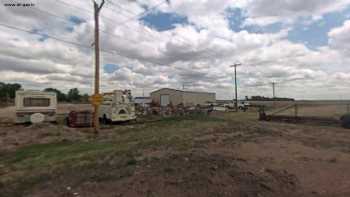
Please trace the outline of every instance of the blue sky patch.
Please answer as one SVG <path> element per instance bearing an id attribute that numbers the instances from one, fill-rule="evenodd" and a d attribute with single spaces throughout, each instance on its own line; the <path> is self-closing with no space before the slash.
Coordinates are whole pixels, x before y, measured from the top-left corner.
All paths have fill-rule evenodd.
<path id="1" fill-rule="evenodd" d="M 244 23 L 247 18 L 247 17 L 244 12 L 244 11 L 238 8 L 230 8 L 226 10 L 226 16 L 229 21 L 229 26 L 231 30 L 235 32 L 246 31 L 250 33 L 275 33 L 281 30 L 282 26 L 282 23 L 276 23 L 262 27 L 257 25 L 245 25 Z"/>
<path id="2" fill-rule="evenodd" d="M 175 28 L 175 25 L 178 24 L 189 24 L 187 17 L 179 15 L 175 13 L 171 13 L 156 11 L 158 12 L 152 12 L 146 15 L 140 19 L 146 25 L 157 30 L 158 31 L 164 31 L 169 30 Z"/>
<path id="3" fill-rule="evenodd" d="M 310 23 L 311 17 L 299 19 L 296 24 L 294 24 L 289 32 L 288 36 L 288 40 L 297 43 L 301 43 L 312 49 L 322 46 L 328 45 L 328 32 L 333 28 L 341 26 L 345 20 L 349 19 L 350 13 L 350 7 L 341 12 L 335 12 L 324 15 L 322 19 L 315 21 Z M 243 25 L 247 17 L 243 10 L 236 8 L 231 8 L 226 10 L 227 19 L 229 20 L 229 26 L 231 30 L 235 32 L 246 31 L 250 33 L 276 33 L 287 27 L 289 27 L 280 22 L 272 24 L 266 26 L 250 25 Z"/>
<path id="4" fill-rule="evenodd" d="M 41 36 L 37 39 L 42 42 L 43 42 L 48 39 L 48 35 L 45 33 L 44 33 L 40 30 L 36 28 L 35 28 L 31 30 L 32 33 L 38 35 L 39 35 Z"/>
<path id="5" fill-rule="evenodd" d="M 348 9 L 343 12 L 336 12 L 324 15 L 323 18 L 310 24 L 306 24 L 302 20 L 298 22 L 288 34 L 288 39 L 293 42 L 300 43 L 304 44 L 310 48 L 316 48 L 322 46 L 328 45 L 328 32 L 332 29 L 336 27 L 342 26 L 343 22 L 347 19 L 346 13 L 350 13 L 350 9 Z"/>
<path id="6" fill-rule="evenodd" d="M 245 29 L 242 28 L 245 19 L 247 18 L 244 14 L 242 10 L 238 8 L 230 8 L 226 10 L 226 17 L 229 21 L 229 26 L 231 30 L 235 32 L 239 32 Z"/>
<path id="7" fill-rule="evenodd" d="M 73 32 L 74 28 L 74 27 L 86 22 L 86 20 L 73 15 L 68 17 L 70 18 L 68 19 L 70 22 L 70 24 L 65 27 L 66 31 L 71 32 Z"/>
<path id="8" fill-rule="evenodd" d="M 105 72 L 109 74 L 113 73 L 121 67 L 115 64 L 105 64 L 103 68 Z"/>
<path id="9" fill-rule="evenodd" d="M 73 23 L 74 24 L 79 25 L 86 22 L 86 20 L 82 18 L 80 18 L 77 16 L 72 15 L 72 16 L 69 17 L 69 21 Z"/>

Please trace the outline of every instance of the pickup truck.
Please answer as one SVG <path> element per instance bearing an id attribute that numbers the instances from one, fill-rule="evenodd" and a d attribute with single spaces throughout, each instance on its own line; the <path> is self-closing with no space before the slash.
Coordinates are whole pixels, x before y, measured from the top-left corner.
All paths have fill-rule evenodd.
<path id="1" fill-rule="evenodd" d="M 249 108 L 250 104 L 249 102 L 245 101 L 238 101 L 238 109 L 244 111 L 245 111 Z M 231 109 L 235 109 L 235 107 L 234 103 L 231 103 L 223 105 L 228 109 L 231 110 Z"/>

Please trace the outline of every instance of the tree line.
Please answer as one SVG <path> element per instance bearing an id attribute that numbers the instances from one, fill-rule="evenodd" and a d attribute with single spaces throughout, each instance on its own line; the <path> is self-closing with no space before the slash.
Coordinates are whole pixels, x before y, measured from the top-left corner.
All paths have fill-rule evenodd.
<path id="1" fill-rule="evenodd" d="M 57 100 L 60 102 L 88 102 L 89 96 L 88 94 L 81 94 L 78 88 L 73 88 L 71 89 L 66 93 L 54 88 L 46 88 L 42 91 L 51 92 L 55 92 L 57 96 Z M 22 89 L 22 85 L 17 83 L 6 83 L 0 82 L 0 102 L 4 103 L 5 102 L 13 102 L 15 98 L 15 92 L 18 90 Z"/>

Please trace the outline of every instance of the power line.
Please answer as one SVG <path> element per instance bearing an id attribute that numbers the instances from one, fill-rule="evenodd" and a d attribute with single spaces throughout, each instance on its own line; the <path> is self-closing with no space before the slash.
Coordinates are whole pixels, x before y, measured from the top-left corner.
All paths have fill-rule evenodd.
<path id="1" fill-rule="evenodd" d="M 133 20 L 139 20 L 144 16 L 152 11 L 153 11 L 160 6 L 165 3 L 169 3 L 169 0 L 164 0 L 159 3 L 149 8 L 145 11 L 141 13 L 137 14 L 134 15 L 116 25 L 117 26 L 128 26 L 128 22 L 132 21 Z M 155 35 L 150 32 L 151 31 L 143 26 L 140 26 L 143 30 L 148 32 L 154 39 L 155 37 Z M 110 3 L 113 1 L 106 1 Z M 113 5 L 118 5 L 114 3 L 113 3 Z"/>
<path id="2" fill-rule="evenodd" d="M 61 4 L 63 4 L 68 7 L 72 7 L 77 9 L 78 10 L 83 10 L 90 13 L 93 13 L 93 11 L 82 7 L 79 7 L 73 4 L 69 4 L 62 0 L 56 0 L 56 2 L 61 2 Z"/>
<path id="3" fill-rule="evenodd" d="M 165 3 L 167 3 L 170 1 L 168 0 L 164 0 L 159 3 L 155 5 L 150 8 L 149 8 L 145 11 L 132 17 L 131 17 L 120 24 L 121 25 L 123 25 L 128 22 L 132 20 L 136 20 L 135 19 L 137 20 L 141 18 L 152 11 L 160 6 Z"/>
<path id="4" fill-rule="evenodd" d="M 35 8 L 35 10 L 44 14 L 46 14 L 52 17 L 54 17 L 58 19 L 67 24 L 71 24 L 72 22 L 67 19 L 63 17 L 52 13 L 41 9 L 39 8 Z M 111 36 L 115 37 L 119 39 L 122 38 L 129 41 L 130 42 L 136 42 L 134 41 L 129 39 L 121 36 L 120 35 L 116 35 L 113 33 L 106 30 L 103 30 L 102 28 L 101 32 Z"/>
<path id="5" fill-rule="evenodd" d="M 89 12 L 87 13 L 91 14 L 94 12 L 90 10 L 82 7 L 77 7 L 79 6 L 69 4 L 62 0 L 57 0 L 57 3 L 59 3 L 67 7 L 71 7 L 76 9 L 80 11 L 80 12 L 84 11 L 85 12 Z M 104 18 L 109 20 L 113 22 L 115 22 L 112 18 L 104 16 L 100 17 L 103 18 Z"/>
<path id="6" fill-rule="evenodd" d="M 126 22 L 129 22 L 135 17 L 135 19 L 140 19 L 136 16 L 141 15 L 138 17 L 141 17 L 146 14 L 146 10 L 145 12 L 143 12 L 134 16 L 134 17 L 130 17 L 124 21 L 122 22 L 117 22 L 113 19 L 109 17 L 103 16 L 100 17 L 108 20 L 104 22 L 107 22 L 113 26 L 116 26 L 115 24 L 117 24 L 117 26 L 121 26 L 125 26 L 129 27 L 129 24 Z M 76 9 L 80 11 L 80 12 L 84 11 L 87 12 L 92 13 L 92 11 L 87 9 L 78 7 L 79 6 L 71 5 L 67 3 L 62 0 L 57 0 L 57 3 L 59 3 L 67 7 L 71 7 Z M 142 28 L 143 32 L 147 31 L 148 35 L 153 36 L 151 37 L 156 38 L 156 36 L 148 29 L 143 26 L 139 26 Z M 154 8 L 161 6 L 158 4 L 149 9 L 148 11 L 152 10 L 150 9 L 156 9 Z M 108 32 L 112 34 L 114 33 L 105 30 L 101 30 L 104 32 Z M 159 3 L 161 4 L 165 3 L 163 2 Z"/>
<path id="7" fill-rule="evenodd" d="M 24 29 L 9 25 L 0 23 L 0 26 L 19 31 L 26 32 L 26 33 L 39 35 L 41 36 L 50 38 L 55 40 L 61 42 L 72 45 L 79 47 L 88 49 L 92 49 L 92 47 L 88 45 L 81 44 L 76 42 L 68 41 L 49 34 L 40 33 L 38 32 L 34 32 L 31 30 Z M 102 52 L 114 55 L 122 56 L 116 53 L 118 52 L 114 50 L 109 50 L 101 49 Z"/>
<path id="8" fill-rule="evenodd" d="M 53 39 L 57 41 L 72 45 L 79 47 L 88 49 L 92 49 L 92 47 L 88 45 L 81 44 L 76 42 L 68 41 L 49 34 L 40 33 L 38 32 L 34 32 L 31 30 L 24 29 L 9 25 L 0 23 L 0 26 L 19 31 L 25 32 L 30 34 L 34 34 Z M 120 57 L 126 58 L 133 59 L 133 57 L 124 56 L 119 54 L 116 50 L 113 50 L 101 49 L 101 52 L 115 56 L 116 55 Z M 160 62 L 152 62 L 148 60 L 144 59 L 144 61 L 151 63 L 154 63 L 160 65 L 164 65 Z"/>
<path id="9" fill-rule="evenodd" d="M 40 13 L 45 14 L 58 19 L 67 24 L 69 24 L 73 23 L 73 22 L 66 18 L 53 13 L 45 10 L 38 8 L 33 9 L 37 11 L 38 12 L 42 12 Z M 103 33 L 119 39 L 122 38 L 124 40 L 126 40 L 132 43 L 134 43 L 137 41 L 132 40 L 122 36 L 114 34 L 114 32 L 108 31 L 106 29 L 102 29 L 101 32 Z M 145 26 L 139 26 L 146 30 L 150 33 L 149 35 L 153 36 L 155 39 L 155 35 L 153 34 L 151 34 L 150 30 L 144 27 Z M 89 20 L 88 19 L 81 17 L 82 18 L 85 20 Z"/>
<path id="10" fill-rule="evenodd" d="M 33 9 L 43 14 L 46 14 L 52 17 L 58 18 L 59 19 L 64 22 L 68 24 L 69 22 L 69 24 L 72 23 L 72 22 L 66 19 L 66 18 L 48 11 L 40 9 L 41 8 L 33 7 Z"/>
<path id="11" fill-rule="evenodd" d="M 127 23 L 133 20 L 138 20 L 140 19 L 147 14 L 153 11 L 163 4 L 166 3 L 169 5 L 170 4 L 170 0 L 162 0 L 162 1 L 155 5 L 149 8 L 145 11 L 130 18 L 116 25 L 120 26 L 124 26 L 129 24 Z M 150 30 L 142 25 L 140 26 L 145 32 L 146 30 L 149 34 L 147 35 L 151 35 L 153 38 L 157 38 Z M 177 37 L 174 37 L 175 39 L 179 41 Z M 187 40 L 186 38 L 183 39 Z M 182 35 L 181 37 L 183 38 Z M 109 0 L 108 2 L 110 2 Z"/>
<path id="12" fill-rule="evenodd" d="M 24 32 L 31 34 L 41 35 L 39 36 L 41 36 L 50 38 L 61 42 L 67 43 L 73 45 L 79 46 L 80 47 L 87 48 L 91 49 L 91 47 L 87 45 L 85 45 L 78 43 L 74 42 L 61 39 L 51 35 L 37 32 L 35 32 L 31 30 L 24 29 L 9 25 L 1 23 L 0 22 L 0 26 L 6 27 L 7 28 L 16 30 Z"/>
<path id="13" fill-rule="evenodd" d="M 144 16 L 157 8 L 163 4 L 166 3 L 170 4 L 170 0 L 163 0 L 157 4 L 153 6 L 152 6 L 145 11 L 141 13 L 135 15 L 129 18 L 122 22 L 118 23 L 115 25 L 116 21 L 108 17 L 106 18 L 106 16 L 102 16 L 100 17 L 107 19 L 111 22 L 112 22 L 114 26 L 126 26 L 129 27 L 127 23 L 135 19 L 138 20 Z M 87 9 L 78 7 L 67 3 L 62 0 L 58 0 L 57 1 L 62 3 L 60 4 L 63 4 L 68 7 L 72 7 L 78 9 L 80 11 L 84 10 L 90 13 L 93 11 Z M 148 32 L 146 33 L 154 38 L 158 39 L 158 36 L 154 35 L 151 30 L 141 25 L 140 27 L 142 28 L 143 32 Z M 107 33 L 111 35 L 116 36 L 114 33 L 115 32 L 110 32 L 105 30 L 101 30 L 102 32 Z M 107 2 L 111 3 L 112 1 L 110 0 Z M 115 5 L 117 4 L 113 2 L 114 6 Z M 175 38 L 177 40 L 178 40 L 176 36 Z M 122 38 L 125 39 L 125 37 Z M 120 37 L 122 36 L 117 36 Z M 135 41 L 130 41 L 133 42 Z"/>
<path id="14" fill-rule="evenodd" d="M 157 4 L 153 6 L 152 6 L 145 11 L 141 13 L 135 15 L 131 17 L 130 17 L 124 21 L 119 23 L 115 21 L 109 17 L 103 16 L 100 17 L 103 18 L 104 18 L 111 22 L 110 24 L 114 24 L 111 26 L 123 26 L 130 27 L 128 22 L 132 21 L 133 20 L 138 20 L 147 14 L 153 11 L 163 4 L 166 3 L 170 4 L 170 0 L 163 0 Z M 158 39 L 158 36 L 153 34 L 153 32 L 149 29 L 145 27 L 142 25 L 138 26 L 144 31 L 142 32 L 147 32 L 147 35 L 151 36 L 153 38 Z M 62 0 L 56 0 L 61 3 L 68 7 L 72 7 L 81 10 L 79 11 L 84 10 L 90 13 L 93 11 L 84 8 L 80 9 L 79 7 L 72 5 L 71 5 L 67 3 Z M 100 30 L 104 33 L 106 33 L 115 37 L 122 38 L 131 42 L 136 42 L 129 39 L 127 39 L 124 37 L 115 35 L 114 32 L 111 32 L 104 29 Z M 107 1 L 107 2 L 111 3 L 112 2 L 111 0 Z M 112 4 L 114 5 L 118 5 L 117 4 L 113 2 Z M 174 38 L 179 41 L 177 37 Z"/>
<path id="15" fill-rule="evenodd" d="M 121 7 L 119 4 L 115 3 L 111 0 L 110 0 L 105 1 L 114 7 L 117 7 L 122 10 L 127 12 L 132 15 L 136 15 L 137 14 L 128 9 Z"/>

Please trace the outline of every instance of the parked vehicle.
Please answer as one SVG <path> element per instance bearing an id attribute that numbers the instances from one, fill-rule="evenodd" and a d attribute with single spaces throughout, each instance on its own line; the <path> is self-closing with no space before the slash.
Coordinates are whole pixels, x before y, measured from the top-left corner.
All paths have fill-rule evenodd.
<path id="1" fill-rule="evenodd" d="M 99 112 L 99 116 L 100 120 L 104 123 L 115 122 L 120 122 L 134 120 L 136 119 L 135 106 L 135 105 L 132 101 L 131 91 L 129 90 L 115 90 L 115 91 L 108 93 L 104 93 L 103 96 L 103 100 L 101 106 L 100 104 Z"/>
<path id="2" fill-rule="evenodd" d="M 93 115 L 92 111 L 86 110 L 82 110 L 84 111 L 71 111 L 66 118 L 66 122 L 67 126 L 75 128 L 82 127 L 92 127 L 93 125 Z"/>
<path id="3" fill-rule="evenodd" d="M 16 92 L 15 104 L 16 112 L 16 116 L 15 123 L 30 123 L 47 121 L 48 122 L 55 122 L 56 120 L 57 102 L 56 93 L 52 92 L 47 92 L 31 90 L 20 90 Z"/>
<path id="4" fill-rule="evenodd" d="M 239 110 L 245 111 L 249 108 L 250 104 L 248 101 L 238 101 L 238 102 L 237 106 Z M 223 105 L 228 109 L 226 110 L 234 110 L 235 108 L 235 102 L 233 102 L 231 103 Z"/>
<path id="5" fill-rule="evenodd" d="M 249 108 L 250 104 L 248 101 L 239 101 L 238 104 L 238 108 L 241 110 L 245 111 Z"/>

